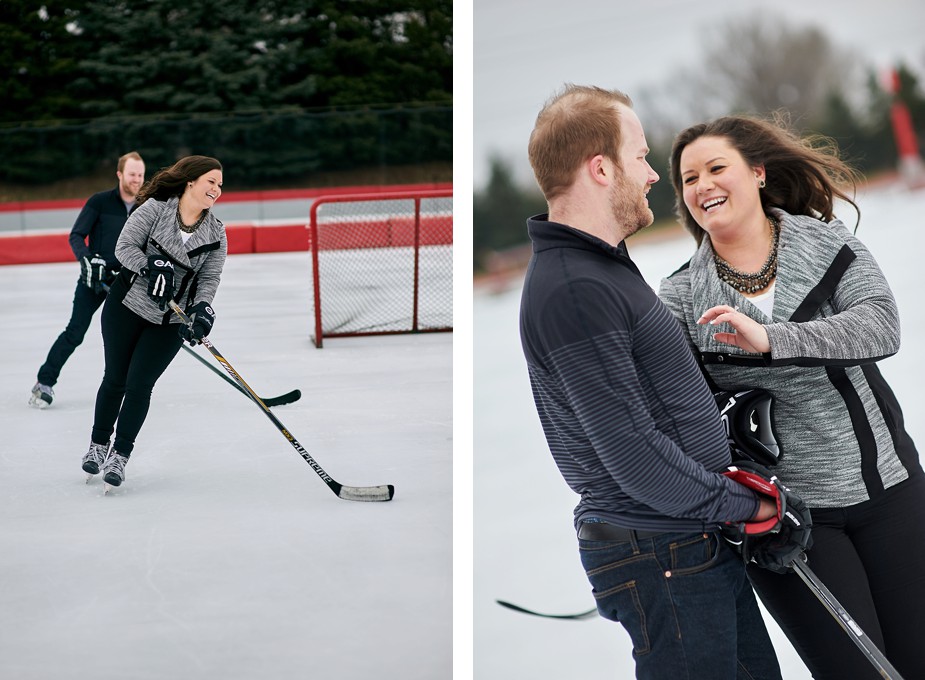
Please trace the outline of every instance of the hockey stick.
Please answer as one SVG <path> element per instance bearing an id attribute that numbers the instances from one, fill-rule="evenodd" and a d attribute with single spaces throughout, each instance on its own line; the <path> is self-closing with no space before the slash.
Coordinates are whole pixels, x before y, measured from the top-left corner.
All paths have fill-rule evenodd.
<path id="1" fill-rule="evenodd" d="M 583 612 L 571 614 L 552 614 L 542 613 L 527 609 L 503 600 L 495 600 L 498 604 L 509 609 L 534 616 L 557 619 L 574 620 L 589 618 L 597 615 L 598 611 L 596 607 L 592 609 Z"/>
<path id="2" fill-rule="evenodd" d="M 236 382 L 232 380 L 226 375 L 217 369 L 200 356 L 191 348 L 184 343 L 181 347 L 205 366 L 245 395 L 249 397 L 251 395 Z M 288 404 L 296 401 L 301 398 L 301 393 L 298 388 L 287 393 L 272 398 L 261 397 L 261 401 L 269 407 Z"/>
<path id="3" fill-rule="evenodd" d="M 805 554 L 795 559 L 790 565 L 840 625 L 865 656 L 874 666 L 882 677 L 887 680 L 902 680 L 902 677 L 865 633 L 833 595 L 810 569 L 805 561 Z"/>
<path id="4" fill-rule="evenodd" d="M 805 561 L 805 554 L 791 562 L 791 566 L 800 577 L 841 626 L 885 680 L 903 680 L 902 677 L 833 595 L 810 569 Z M 580 613 L 559 615 L 541 613 L 501 600 L 496 600 L 497 603 L 512 610 L 540 617 L 573 620 L 587 618 L 597 613 L 597 608 Z"/>
<path id="5" fill-rule="evenodd" d="M 260 406 L 263 411 L 300 455 L 312 468 L 338 497 L 345 500 L 360 501 L 390 501 L 394 495 L 394 485 L 359 487 L 342 485 L 329 476 L 313 458 L 292 435 L 232 366 L 219 352 L 207 337 L 203 337 L 201 342 L 213 355 L 231 376 L 248 394 L 255 403 Z M 169 304 L 171 309 L 185 324 L 190 325 L 192 321 L 174 301 L 170 299 Z"/>
<path id="6" fill-rule="evenodd" d="M 270 407 L 288 404 L 298 400 L 301 396 L 301 392 L 298 388 L 287 393 L 274 397 L 261 399 L 265 404 Z M 182 347 L 210 370 L 214 372 L 244 394 L 249 396 L 248 392 L 242 388 L 237 383 L 233 381 L 210 364 L 184 343 Z M 102 282 L 101 286 L 107 294 L 110 290 L 110 286 Z"/>

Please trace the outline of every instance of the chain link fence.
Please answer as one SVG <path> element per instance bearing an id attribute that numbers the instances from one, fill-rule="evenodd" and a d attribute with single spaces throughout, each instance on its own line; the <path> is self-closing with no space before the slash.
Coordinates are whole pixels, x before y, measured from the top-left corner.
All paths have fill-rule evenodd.
<path id="1" fill-rule="evenodd" d="M 40 185 L 101 172 L 111 173 L 116 158 L 130 150 L 137 150 L 145 160 L 149 175 L 185 155 L 196 154 L 217 157 L 226 168 L 226 180 L 235 187 L 261 188 L 304 179 L 314 174 L 380 167 L 401 166 L 452 161 L 452 105 L 404 105 L 391 107 L 317 111 L 289 110 L 182 116 L 103 118 L 86 121 L 41 121 L 13 126 L 0 125 L 0 156 L 7 161 L 0 165 L 0 182 L 24 185 Z"/>

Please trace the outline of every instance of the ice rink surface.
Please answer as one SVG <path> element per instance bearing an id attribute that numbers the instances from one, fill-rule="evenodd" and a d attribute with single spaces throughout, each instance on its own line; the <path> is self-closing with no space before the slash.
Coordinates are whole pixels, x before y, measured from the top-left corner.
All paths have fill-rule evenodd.
<path id="1" fill-rule="evenodd" d="M 214 305 L 218 316 L 210 340 L 260 396 L 269 398 L 299 388 L 302 399 L 272 411 L 332 478 L 348 486 L 395 484 L 395 499 L 381 504 L 339 500 L 256 405 L 182 350 L 158 383 L 122 487 L 104 497 L 99 478 L 87 485 L 79 463 L 88 446 L 94 400 L 103 365 L 98 312 L 85 340 L 62 370 L 53 406 L 43 412 L 26 405 L 39 366 L 68 319 L 78 271 L 76 263 L 0 267 L 0 295 L 6 315 L 0 330 L 0 434 L 0 678 L 14 680 L 93 680 L 379 678 L 430 680 L 452 676 L 452 333 L 326 339 L 321 351 L 310 342 L 310 255 L 306 252 L 229 256 Z M 218 367 L 204 347 L 195 351 Z"/>
<path id="2" fill-rule="evenodd" d="M 474 489 L 474 675 L 477 680 L 528 678 L 532 680 L 626 680 L 635 676 L 629 638 L 619 625 L 599 618 L 570 621 L 537 618 L 505 609 L 494 603 L 497 598 L 547 613 L 575 613 L 594 607 L 589 585 L 580 565 L 571 514 L 579 498 L 566 486 L 552 460 L 533 403 L 527 372 L 519 341 L 518 320 L 520 285 L 501 295 L 477 294 L 474 301 Z M 879 364 L 904 410 L 906 426 L 921 452 L 925 449 L 925 424 L 921 348 L 925 342 L 925 319 L 921 311 L 921 255 L 925 241 L 921 215 L 925 214 L 925 190 L 910 192 L 898 186 L 859 194 L 862 217 L 857 234 L 877 258 L 897 298 L 902 326 L 902 349 Z M 657 290 L 661 278 L 673 272 L 693 254 L 694 240 L 685 235 L 660 242 L 628 242 L 629 250 L 649 284 Z M 767 617 L 785 680 L 809 680 L 809 673 L 776 624 Z M 853 230 L 856 215 L 848 208 L 837 212 Z"/>

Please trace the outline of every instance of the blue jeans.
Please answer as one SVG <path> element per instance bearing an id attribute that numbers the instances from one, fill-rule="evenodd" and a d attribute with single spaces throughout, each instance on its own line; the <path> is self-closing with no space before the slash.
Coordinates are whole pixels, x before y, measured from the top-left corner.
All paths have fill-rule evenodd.
<path id="1" fill-rule="evenodd" d="M 651 538 L 621 542 L 579 540 L 580 555 L 601 616 L 621 623 L 631 637 L 637 678 L 649 680 L 781 680 L 779 664 L 741 560 L 717 533 L 664 533 Z"/>
<path id="2" fill-rule="evenodd" d="M 83 342 L 85 335 L 91 324 L 93 315 L 106 298 L 106 293 L 96 293 L 81 282 L 77 282 L 73 301 L 71 317 L 65 329 L 54 342 L 48 353 L 46 360 L 39 370 L 37 376 L 38 382 L 53 387 L 57 382 L 61 371 L 64 365 L 79 345 Z"/>

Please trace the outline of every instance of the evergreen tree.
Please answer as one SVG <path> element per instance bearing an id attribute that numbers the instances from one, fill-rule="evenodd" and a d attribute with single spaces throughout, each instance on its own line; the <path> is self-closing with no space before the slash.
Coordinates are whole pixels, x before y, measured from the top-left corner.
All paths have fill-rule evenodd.
<path id="1" fill-rule="evenodd" d="M 190 3 L 183 0 L 123 0 L 117 3 L 96 0 L 89 2 L 79 21 L 87 55 L 80 65 L 83 76 L 74 85 L 74 94 L 82 100 L 84 112 L 91 117 L 106 115 L 220 112 L 273 107 L 279 103 L 276 80 L 282 53 L 291 47 L 285 36 L 288 25 L 299 20 L 298 14 L 278 6 L 297 3 L 253 3 L 246 0 L 226 0 L 219 9 L 207 3 Z"/>
<path id="2" fill-rule="evenodd" d="M 903 62 L 896 68 L 899 81 L 899 92 L 897 96 L 907 105 L 915 128 L 920 139 L 925 135 L 925 95 L 922 91 L 918 77 Z"/>
<path id="3" fill-rule="evenodd" d="M 74 115 L 77 111 L 74 101 L 67 95 L 67 89 L 77 67 L 78 39 L 74 22 L 86 2 L 78 0 L 51 0 L 41 4 L 28 0 L 3 0 L 0 4 L 0 90 L 3 94 L 3 105 L 0 109 L 0 122 L 12 122 L 53 119 Z"/>
<path id="4" fill-rule="evenodd" d="M 370 0 L 297 2 L 293 0 L 254 3 L 250 0 L 226 0 L 220 7 L 177 0 L 91 0 L 79 19 L 86 57 L 80 64 L 84 76 L 75 83 L 73 93 L 82 100 L 86 115 L 248 111 L 293 106 L 308 108 L 451 100 L 452 83 L 451 0 L 384 1 Z"/>
<path id="5" fill-rule="evenodd" d="M 4 109 L 5 120 L 30 120 L 29 125 L 0 129 L 0 156 L 21 158 L 20 164 L 0 168 L 0 180 L 30 183 L 83 174 L 128 148 L 139 149 L 152 169 L 168 165 L 182 155 L 197 153 L 216 156 L 229 165 L 229 184 L 265 186 L 318 172 L 450 161 L 452 154 L 452 0 L 225 0 L 220 6 L 177 0 L 57 0 L 33 11 L 25 0 L 0 0 L 0 38 L 8 37 L 3 49 L 28 56 L 0 72 L 15 105 Z M 39 92 L 48 92 L 42 117 L 36 113 Z M 31 122 L 41 117 L 54 120 L 38 129 Z"/>
<path id="6" fill-rule="evenodd" d="M 528 217 L 546 211 L 546 202 L 538 189 L 523 189 L 517 185 L 508 165 L 498 157 L 490 159 L 490 171 L 489 180 L 484 190 L 475 194 L 473 206 L 473 251 L 475 272 L 483 269 L 486 256 L 493 251 L 527 243 L 526 221 Z"/>

